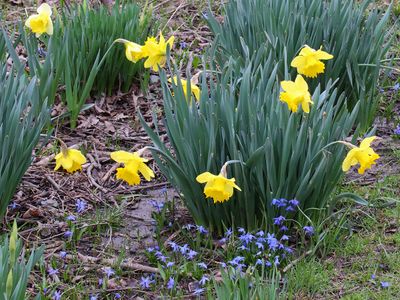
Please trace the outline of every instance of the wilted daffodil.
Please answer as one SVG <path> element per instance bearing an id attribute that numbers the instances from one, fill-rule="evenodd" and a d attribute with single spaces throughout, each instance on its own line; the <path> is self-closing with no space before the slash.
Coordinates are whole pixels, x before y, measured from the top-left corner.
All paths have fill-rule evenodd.
<path id="1" fill-rule="evenodd" d="M 359 148 L 353 145 L 345 142 L 341 142 L 346 145 L 352 148 L 348 153 L 344 161 L 343 160 L 342 168 L 345 173 L 353 166 L 360 164 L 358 171 L 359 174 L 364 174 L 365 170 L 370 168 L 380 156 L 376 153 L 374 151 L 370 146 L 373 141 L 378 137 L 373 136 L 364 139 L 361 143 Z"/>
<path id="2" fill-rule="evenodd" d="M 63 167 L 67 172 L 72 173 L 78 170 L 82 170 L 82 164 L 86 163 L 86 159 L 84 155 L 78 150 L 74 149 L 67 149 L 65 145 L 62 144 L 61 148 L 61 152 L 59 153 L 55 156 L 56 164 L 55 169 L 53 170 L 57 170 L 61 167 Z"/>
<path id="3" fill-rule="evenodd" d="M 308 90 L 308 86 L 307 83 L 301 75 L 297 75 L 295 81 L 282 81 L 281 86 L 283 90 L 280 94 L 280 101 L 287 103 L 289 109 L 293 112 L 297 112 L 299 104 L 301 104 L 302 108 L 305 113 L 309 113 L 310 109 L 309 105 L 313 103 L 311 100 L 311 95 Z"/>
<path id="4" fill-rule="evenodd" d="M 119 42 L 124 44 L 125 48 L 125 54 L 127 59 L 132 62 L 135 63 L 141 59 L 145 57 L 142 48 L 142 46 L 136 43 L 123 39 L 118 39 L 114 42 Z"/>
<path id="5" fill-rule="evenodd" d="M 38 14 L 31 15 L 26 21 L 24 25 L 31 29 L 32 32 L 36 34 L 36 37 L 39 37 L 41 34 L 46 33 L 50 35 L 54 34 L 53 33 L 53 24 L 51 18 L 52 12 L 51 7 L 46 3 L 42 3 L 37 10 Z"/>
<path id="6" fill-rule="evenodd" d="M 309 46 L 305 45 L 300 52 L 298 56 L 293 59 L 290 66 L 297 68 L 298 73 L 312 78 L 317 77 L 318 74 L 323 73 L 325 68 L 325 64 L 320 60 L 328 60 L 333 58 L 333 56 L 326 52 L 322 51 L 322 47 L 318 50 L 313 49 Z"/>
<path id="7" fill-rule="evenodd" d="M 141 157 L 141 153 L 145 150 L 145 148 L 137 152 L 132 153 L 124 151 L 116 151 L 111 153 L 111 158 L 116 162 L 124 164 L 125 167 L 117 168 L 117 173 L 116 178 L 126 181 L 130 185 L 136 185 L 140 184 L 141 180 L 139 175 L 139 171 L 147 181 L 149 181 L 155 177 L 154 172 L 145 164 L 148 160 Z"/>
<path id="8" fill-rule="evenodd" d="M 236 190 L 242 191 L 235 183 L 235 178 L 228 179 L 226 173 L 226 169 L 227 163 L 225 163 L 221 170 L 220 175 L 215 175 L 209 172 L 205 172 L 197 176 L 196 179 L 199 183 L 206 183 L 204 190 L 204 193 L 207 198 L 213 198 L 214 203 L 227 201 L 233 194 L 233 188 L 238 189 Z"/>
<path id="9" fill-rule="evenodd" d="M 196 85 L 194 83 L 190 82 L 190 85 L 191 91 L 194 95 L 196 100 L 199 101 L 200 99 L 200 88 Z M 180 80 L 183 90 L 183 92 L 186 98 L 188 99 L 188 97 L 187 92 L 188 94 L 187 87 L 187 80 L 181 79 Z M 168 79 L 168 82 L 172 82 L 172 80 L 175 85 L 178 85 L 178 80 L 177 76 L 173 76 L 175 77 Z"/>
<path id="10" fill-rule="evenodd" d="M 174 41 L 174 36 L 171 36 L 166 42 L 161 32 L 160 33 L 159 43 L 157 42 L 155 37 L 149 37 L 142 48 L 143 54 L 147 58 L 144 65 L 145 68 L 152 68 L 156 73 L 160 67 L 164 67 L 166 63 L 166 59 L 167 46 L 169 45 L 170 48 L 172 48 Z"/>

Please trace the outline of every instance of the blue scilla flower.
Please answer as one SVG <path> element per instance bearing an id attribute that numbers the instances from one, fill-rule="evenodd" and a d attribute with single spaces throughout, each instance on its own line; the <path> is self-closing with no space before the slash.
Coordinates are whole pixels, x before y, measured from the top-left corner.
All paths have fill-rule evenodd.
<path id="1" fill-rule="evenodd" d="M 283 232 L 288 231 L 288 227 L 284 225 L 282 226 L 281 226 L 279 230 Z"/>
<path id="2" fill-rule="evenodd" d="M 172 290 L 174 288 L 175 284 L 175 279 L 172 277 L 170 277 L 167 283 L 167 289 Z"/>
<path id="3" fill-rule="evenodd" d="M 183 246 L 179 247 L 179 250 L 181 254 L 185 254 L 190 250 L 188 244 L 184 244 Z"/>
<path id="4" fill-rule="evenodd" d="M 175 252 L 179 251 L 180 248 L 179 245 L 172 241 L 168 242 L 168 244 L 171 248 L 173 252 Z"/>
<path id="5" fill-rule="evenodd" d="M 197 252 L 193 250 L 189 250 L 187 254 L 186 253 L 186 257 L 190 260 L 191 260 L 198 254 Z"/>
<path id="6" fill-rule="evenodd" d="M 383 288 L 387 288 L 391 285 L 390 284 L 389 282 L 382 281 L 381 283 L 381 287 Z"/>
<path id="7" fill-rule="evenodd" d="M 197 264 L 201 269 L 207 269 L 207 265 L 203 262 L 201 262 Z"/>
<path id="8" fill-rule="evenodd" d="M 199 284 L 203 286 L 209 281 L 209 277 L 208 277 L 205 275 L 204 274 L 200 280 L 199 279 Z"/>
<path id="9" fill-rule="evenodd" d="M 233 232 L 232 228 L 228 228 L 225 233 L 225 237 L 229 238 L 232 234 Z"/>
<path id="10" fill-rule="evenodd" d="M 268 233 L 267 236 L 267 242 L 270 250 L 274 251 L 278 248 L 279 244 L 278 240 L 276 239 L 274 234 L 272 234 Z"/>
<path id="11" fill-rule="evenodd" d="M 265 232 L 261 230 L 257 232 L 256 235 L 256 236 L 261 237 L 263 237 L 265 234 Z"/>
<path id="12" fill-rule="evenodd" d="M 86 211 L 87 206 L 87 202 L 85 200 L 81 199 L 77 199 L 76 202 L 76 209 L 77 213 L 82 213 L 85 209 Z"/>
<path id="13" fill-rule="evenodd" d="M 244 245 L 242 245 L 238 247 L 238 250 L 243 251 L 249 251 L 250 249 L 250 248 Z"/>
<path id="14" fill-rule="evenodd" d="M 282 207 L 286 207 L 287 203 L 287 200 L 282 198 L 280 199 L 273 199 L 271 203 L 273 204 L 271 205 L 278 207 L 278 208 Z"/>
<path id="15" fill-rule="evenodd" d="M 289 238 L 288 236 L 284 234 L 284 236 L 283 234 L 280 240 L 282 241 L 286 241 L 290 239 Z"/>
<path id="16" fill-rule="evenodd" d="M 306 235 L 310 236 L 314 234 L 314 228 L 311 226 L 304 226 L 303 229 Z"/>
<path id="17" fill-rule="evenodd" d="M 233 266 L 237 265 L 244 261 L 245 258 L 241 256 L 237 256 L 230 261 L 227 262 Z"/>
<path id="18" fill-rule="evenodd" d="M 173 266 L 176 264 L 173 262 L 167 262 L 166 267 L 168 267 L 168 268 Z"/>
<path id="19" fill-rule="evenodd" d="M 278 216 L 280 217 L 273 218 L 274 222 L 274 225 L 279 225 L 279 226 L 283 224 L 283 222 L 287 219 L 283 216 Z"/>
<path id="20" fill-rule="evenodd" d="M 263 243 L 257 242 L 255 243 L 258 249 L 264 250 L 265 247 Z"/>
<path id="21" fill-rule="evenodd" d="M 246 233 L 245 229 L 241 227 L 238 227 L 238 232 L 244 234 Z"/>
<path id="22" fill-rule="evenodd" d="M 197 226 L 197 231 L 202 234 L 208 234 L 208 230 L 206 229 L 202 226 Z"/>
<path id="23" fill-rule="evenodd" d="M 251 234 L 249 233 L 245 233 L 247 234 L 244 234 L 240 236 L 239 235 L 239 240 L 245 245 L 249 244 L 254 238 L 255 237 Z"/>
<path id="24" fill-rule="evenodd" d="M 144 289 L 149 289 L 151 285 L 151 284 L 155 281 L 150 278 L 152 277 L 146 276 L 147 277 L 142 276 L 139 285 L 140 283 L 140 286 Z"/>
<path id="25" fill-rule="evenodd" d="M 59 291 L 55 291 L 53 294 L 52 299 L 55 300 L 61 300 L 61 292 Z"/>
<path id="26" fill-rule="evenodd" d="M 193 295 L 199 295 L 203 293 L 205 289 L 203 288 L 197 288 L 199 289 L 195 289 L 193 293 Z"/>
<path id="27" fill-rule="evenodd" d="M 395 130 L 394 129 L 394 134 L 397 135 L 399 135 L 400 137 L 400 126 L 399 124 Z"/>

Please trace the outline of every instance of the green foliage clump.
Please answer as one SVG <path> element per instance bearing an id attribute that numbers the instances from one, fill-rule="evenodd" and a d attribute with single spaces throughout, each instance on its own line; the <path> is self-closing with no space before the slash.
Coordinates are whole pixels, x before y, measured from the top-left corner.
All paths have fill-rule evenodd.
<path id="1" fill-rule="evenodd" d="M 74 6 L 68 9 L 64 9 L 62 16 L 57 19 L 54 26 L 54 32 L 47 42 L 47 48 L 49 55 L 53 56 L 53 62 L 57 72 L 61 72 L 60 77 L 60 84 L 66 88 L 63 99 L 66 103 L 71 114 L 71 127 L 75 127 L 78 114 L 92 91 L 110 93 L 119 88 L 124 91 L 128 90 L 135 79 L 143 79 L 143 62 L 134 63 L 127 61 L 122 44 L 112 45 L 116 39 L 122 38 L 143 44 L 146 38 L 151 32 L 151 10 L 145 8 L 142 12 L 138 4 L 121 4 L 117 1 L 110 11 L 104 5 L 94 9 L 90 9 L 86 5 Z"/>
<path id="2" fill-rule="evenodd" d="M 25 259 L 25 252 L 22 246 L 22 241 L 17 236 L 17 229 L 15 221 L 14 223 L 13 230 L 10 237 L 1 238 L 0 243 L 0 300 L 17 300 L 26 299 L 26 292 L 29 275 L 33 268 L 39 261 L 43 254 L 44 248 L 43 246 L 36 250 L 32 250 L 27 262 Z M 40 294 L 34 299 L 41 299 L 41 295 Z"/>
<path id="3" fill-rule="evenodd" d="M 45 125 L 49 123 L 49 115 L 46 98 L 41 100 L 37 76 L 29 79 L 25 73 L 24 66 L 19 62 L 18 57 L 13 48 L 10 41 L 3 31 L 3 36 L 14 63 L 10 69 L 6 62 L 0 62 L 0 161 L 0 219 L 4 216 L 8 205 L 20 180 L 32 162 L 32 153 L 39 140 L 40 134 Z"/>
<path id="4" fill-rule="evenodd" d="M 278 1 L 272 0 L 231 0 L 224 8 L 224 22 L 220 24 L 211 14 L 207 19 L 210 28 L 216 37 L 214 45 L 218 50 L 220 64 L 232 58 L 243 66 L 246 57 L 255 55 L 261 47 L 265 49 L 264 62 L 271 57 L 273 62 L 283 62 L 287 56 L 289 64 L 303 46 L 308 45 L 316 50 L 322 46 L 324 50 L 333 55 L 334 59 L 327 61 L 324 73 L 311 83 L 311 87 L 315 88 L 320 83 L 322 91 L 328 85 L 331 79 L 338 80 L 337 86 L 339 94 L 344 92 L 347 98 L 346 102 L 350 110 L 360 101 L 358 120 L 364 129 L 368 128 L 373 122 L 378 105 L 377 91 L 376 86 L 379 73 L 380 62 L 387 52 L 389 43 L 385 43 L 386 37 L 386 25 L 390 15 L 390 8 L 382 17 L 378 10 L 369 8 L 372 1 L 366 0 L 360 4 L 355 1 L 341 0 L 326 1 L 302 0 L 297 1 L 287 0 Z M 276 75 L 282 80 L 285 78 L 285 66 L 281 63 Z M 295 74 L 296 70 L 292 69 L 291 74 Z"/>
<path id="5" fill-rule="evenodd" d="M 180 191 L 188 208 L 197 223 L 222 231 L 223 226 L 239 226 L 251 229 L 263 226 L 272 227 L 273 218 L 284 212 L 272 206 L 273 198 L 296 199 L 300 201 L 300 209 L 312 217 L 319 214 L 315 208 L 323 208 L 327 205 L 330 195 L 342 174 L 341 166 L 345 150 L 344 145 L 330 144 L 336 141 L 345 139 L 354 127 L 358 111 L 358 104 L 350 114 L 344 104 L 345 98 L 344 94 L 339 95 L 332 82 L 326 84 L 325 91 L 318 87 L 312 93 L 313 104 L 309 114 L 291 113 L 286 104 L 279 101 L 280 87 L 277 72 L 281 68 L 280 64 L 275 64 L 271 56 L 264 63 L 254 59 L 247 62 L 244 69 L 240 69 L 234 61 L 229 62 L 222 71 L 220 76 L 211 76 L 217 72 L 212 70 L 204 71 L 202 77 L 201 98 L 197 106 L 192 98 L 189 102 L 183 92 L 181 85 L 174 86 L 170 92 L 165 72 L 160 72 L 164 98 L 165 122 L 171 147 L 166 147 L 158 134 L 157 119 L 154 120 L 155 132 L 142 122 L 156 147 L 153 153 L 161 170 Z M 228 160 L 237 160 L 241 162 L 227 166 L 228 178 L 234 177 L 242 192 L 235 191 L 233 197 L 226 202 L 214 204 L 211 199 L 204 199 L 203 186 L 196 182 L 196 177 L 207 170 L 216 175 Z M 288 218 L 294 217 L 294 213 L 289 213 Z"/>

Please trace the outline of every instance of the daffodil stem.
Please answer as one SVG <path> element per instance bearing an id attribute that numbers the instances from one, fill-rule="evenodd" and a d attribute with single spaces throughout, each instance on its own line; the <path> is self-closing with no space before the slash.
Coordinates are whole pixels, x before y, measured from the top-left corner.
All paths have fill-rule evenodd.
<path id="1" fill-rule="evenodd" d="M 229 164 L 237 163 L 244 164 L 242 161 L 238 160 L 230 160 L 226 162 L 225 162 L 221 169 L 220 174 L 224 176 L 225 177 L 227 177 L 227 173 L 226 169 Z"/>
<path id="2" fill-rule="evenodd" d="M 119 39 L 115 40 L 114 40 L 105 53 L 100 61 L 98 65 L 98 67 L 99 69 L 105 60 L 108 54 L 111 50 L 114 45 L 118 40 Z"/>
<path id="3" fill-rule="evenodd" d="M 149 149 L 149 148 L 150 147 L 146 146 L 141 149 L 137 151 L 137 153 L 139 156 L 143 156 L 142 155 L 145 151 Z"/>
<path id="4" fill-rule="evenodd" d="M 356 148 L 356 146 L 350 143 L 343 141 L 336 141 L 332 142 L 328 144 L 318 151 L 315 155 L 311 161 L 315 161 L 313 160 L 322 152 L 327 148 L 335 144 L 342 144 L 350 148 L 351 149 Z"/>

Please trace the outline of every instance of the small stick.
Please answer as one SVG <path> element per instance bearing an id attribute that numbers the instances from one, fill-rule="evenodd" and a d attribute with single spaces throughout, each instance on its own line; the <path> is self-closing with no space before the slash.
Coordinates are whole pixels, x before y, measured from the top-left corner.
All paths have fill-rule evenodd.
<path id="1" fill-rule="evenodd" d="M 51 178 L 47 173 L 45 176 L 48 181 L 55 187 L 57 191 L 60 191 L 61 188 L 60 187 L 54 180 L 55 179 Z"/>
<path id="2" fill-rule="evenodd" d="M 283 273 L 285 273 L 289 270 L 300 261 L 306 257 L 307 256 L 313 253 L 313 250 L 308 250 L 308 251 L 302 254 L 301 256 L 294 260 L 288 265 L 283 269 Z"/>
<path id="3" fill-rule="evenodd" d="M 125 260 L 119 265 L 123 268 L 140 271 L 150 273 L 160 273 L 159 269 L 157 268 L 152 267 L 133 262 L 129 260 Z M 104 259 L 88 256 L 78 253 L 77 254 L 78 258 L 83 262 L 90 263 L 99 263 L 109 265 L 111 266 L 116 264 L 120 261 L 117 259 Z M 72 260 L 74 259 L 74 256 L 70 254 L 66 256 L 67 259 Z"/>

